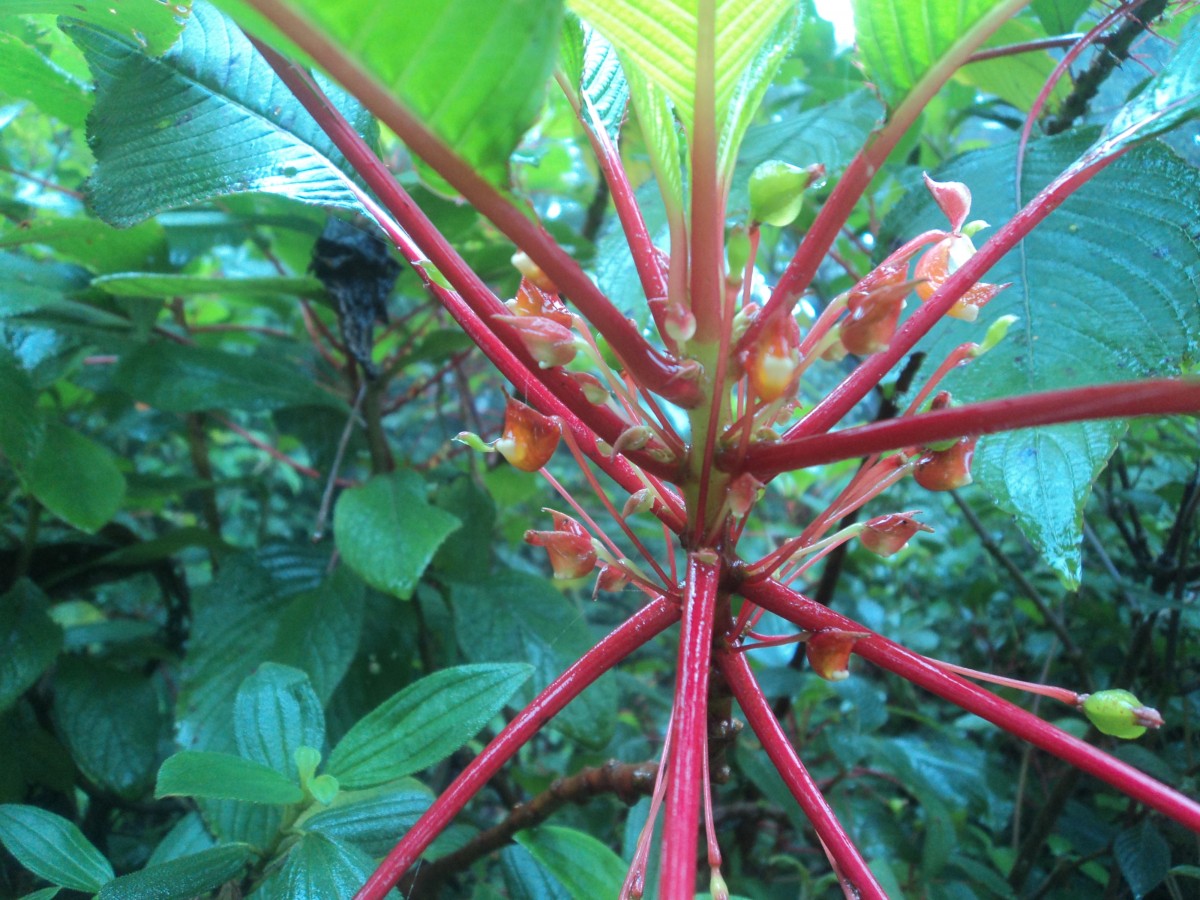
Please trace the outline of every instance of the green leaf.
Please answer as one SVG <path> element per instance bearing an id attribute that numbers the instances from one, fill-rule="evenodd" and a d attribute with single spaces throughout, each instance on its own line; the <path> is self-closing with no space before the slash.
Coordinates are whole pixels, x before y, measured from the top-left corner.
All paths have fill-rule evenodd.
<path id="1" fill-rule="evenodd" d="M 691 128 L 695 90 L 698 0 L 569 0 L 570 7 L 608 39 L 627 63 L 641 72 L 670 98 L 686 127 Z M 731 107 L 740 80 L 781 18 L 796 7 L 792 0 L 716 0 L 715 112 L 719 131 Z"/>
<path id="2" fill-rule="evenodd" d="M 1058 61 L 1047 51 L 1030 51 L 1022 53 L 973 62 L 956 72 L 956 80 L 969 84 L 987 93 L 993 94 L 1020 110 L 1029 110 L 1054 69 Z M 986 43 L 986 48 L 1026 43 L 1046 36 L 1043 32 L 1026 19 L 1011 19 L 1003 24 Z M 1066 97 L 1070 89 L 1070 79 L 1060 78 L 1048 97 L 1049 108 L 1054 109 Z"/>
<path id="3" fill-rule="evenodd" d="M 1101 134 L 1096 146 L 1105 155 L 1119 151 L 1131 145 L 1167 131 L 1200 113 L 1200 20 L 1194 19 L 1188 22 L 1168 63 L 1132 100 L 1122 107 Z"/>
<path id="4" fill-rule="evenodd" d="M 598 897 L 614 897 L 619 894 L 625 877 L 626 866 L 612 850 L 588 834 L 573 829 L 551 826 L 544 826 L 536 829 L 520 831 L 514 839 L 557 879 L 575 900 L 591 900 Z"/>
<path id="5" fill-rule="evenodd" d="M 329 807 L 298 822 L 297 827 L 309 832 L 315 832 L 352 844 L 372 857 L 383 857 L 396 842 L 417 820 L 431 804 L 433 797 L 430 791 L 414 779 L 404 779 L 398 782 L 363 791 L 342 791 Z"/>
<path id="6" fill-rule="evenodd" d="M 113 878 L 113 870 L 101 853 L 88 841 L 74 824 L 59 815 L 31 806 L 5 804 L 0 806 L 0 841 L 22 866 L 55 885 L 93 894 Z"/>
<path id="7" fill-rule="evenodd" d="M 161 54 L 175 41 L 187 21 L 191 0 L 176 0 L 170 3 L 113 3 L 109 0 L 0 0 L 0 15 L 23 15 L 28 14 L 62 16 L 69 16 L 112 31 L 122 36 L 124 40 L 137 44 L 153 54 Z"/>
<path id="8" fill-rule="evenodd" d="M 105 885 L 98 895 L 97 900 L 187 900 L 215 890 L 241 873 L 254 854 L 248 845 L 240 843 L 220 845 L 191 855 L 147 867 L 139 871 L 119 877 Z"/>
<path id="9" fill-rule="evenodd" d="M 1019 317 L 1008 336 L 990 352 L 953 375 L 947 385 L 958 401 L 981 400 L 1059 388 L 1178 373 L 1200 344 L 1200 304 L 1196 304 L 1200 251 L 1194 224 L 1200 217 L 1200 176 L 1162 146 L 1148 145 L 1133 149 L 1078 191 L 987 274 L 986 282 L 1014 284 L 987 306 L 977 326 L 947 320 L 929 351 L 934 360 L 965 340 L 979 340 L 987 323 L 1007 313 Z M 1082 505 L 1124 427 L 1119 423 L 1086 423 L 982 437 L 972 466 L 975 479 L 1016 519 L 1067 585 L 1079 579 Z M 968 154 L 937 172 L 937 179 L 964 181 L 974 192 L 972 215 L 993 222 L 1006 221 L 1014 211 L 1013 145 Z M 1031 143 L 1024 165 L 1023 196 L 1029 198 L 1089 147 L 1094 132 Z M 944 227 L 944 219 L 921 186 L 890 212 L 884 232 L 908 237 L 928 227 Z"/>
<path id="10" fill-rule="evenodd" d="M 203 798 L 236 800 L 256 804 L 289 804 L 301 802 L 303 793 L 297 784 L 267 765 L 231 754 L 207 751 L 182 751 L 166 759 L 159 771 L 155 792 L 156 798 L 171 796 L 189 796 Z"/>
<path id="11" fill-rule="evenodd" d="M 116 229 L 92 217 L 65 218 L 43 213 L 0 237 L 0 248 L 35 244 L 52 248 L 58 256 L 84 266 L 93 272 L 104 273 L 147 269 L 164 262 L 167 250 L 164 229 L 158 222 L 146 222 L 132 228 Z"/>
<path id="12" fill-rule="evenodd" d="M 162 58 L 149 57 L 110 32 L 82 22 L 62 26 L 84 53 L 97 83 L 96 102 L 89 120 L 89 141 L 96 158 L 96 170 L 87 187 L 92 209 L 108 223 L 128 226 L 165 210 L 229 194 L 262 191 L 317 205 L 360 209 L 358 195 L 339 152 L 233 23 L 206 3 L 197 2 L 180 41 Z M 346 110 L 350 122 L 370 139 L 370 119 L 354 105 Z"/>
<path id="13" fill-rule="evenodd" d="M 522 846 L 518 844 L 505 847 L 500 856 L 505 885 L 509 897 L 513 900 L 571 900 L 571 894 Z"/>
<path id="14" fill-rule="evenodd" d="M 527 0 L 521 3 L 498 3 L 493 0 L 430 0 L 420 3 L 394 3 L 387 0 L 357 0 L 333 4 L 320 0 L 292 0 L 287 4 L 319 30 L 322 35 L 388 90 L 444 142 L 490 181 L 506 185 L 508 157 L 541 109 L 546 82 L 555 63 L 561 16 L 561 0 Z"/>
<path id="15" fill-rule="evenodd" d="M 239 753 L 246 758 L 270 767 L 292 780 L 299 779 L 293 754 L 298 747 L 305 746 L 319 750 L 324 746 L 325 724 L 322 706 L 305 673 L 293 668 L 272 663 L 263 663 L 240 687 L 234 704 L 234 729 Z"/>
<path id="16" fill-rule="evenodd" d="M 0 23 L 0 95 L 28 100 L 42 112 L 58 119 L 68 126 L 82 128 L 91 104 L 84 85 L 59 68 L 35 48 L 25 43 L 14 34 L 6 33 Z M 5 5 L 0 4 L 0 16 Z"/>
<path id="17" fill-rule="evenodd" d="M 263 886 L 259 893 L 269 900 L 326 900 L 353 897 L 376 868 L 372 858 L 352 846 L 316 833 L 304 835 L 288 853 L 283 869 Z M 390 899 L 397 896 L 393 890 L 386 895 Z"/>
<path id="18" fill-rule="evenodd" d="M 461 523 L 455 516 L 429 505 L 426 499 L 426 485 L 420 476 L 408 469 L 372 477 L 365 485 L 344 491 L 337 502 L 334 515 L 335 544 L 348 565 L 371 586 L 406 600 L 410 597 L 420 577 L 443 541 L 460 527 Z"/>
<path id="19" fill-rule="evenodd" d="M 309 276 L 297 277 L 271 276 L 234 278 L 135 272 L 122 272 L 97 278 L 91 284 L 114 296 L 168 298 L 179 296 L 214 295 L 239 295 L 251 297 L 287 297 L 304 296 L 311 297 L 323 295 L 324 289 L 318 280 Z"/>
<path id="20" fill-rule="evenodd" d="M 9 252 L 0 252 L 0 320 L 10 317 L 24 315 L 48 308 L 60 307 L 69 302 L 63 298 L 85 289 L 90 278 L 86 270 L 66 263 L 42 262 Z"/>
<path id="21" fill-rule="evenodd" d="M 43 420 L 37 409 L 37 394 L 30 378 L 7 354 L 0 353 L 0 396 L 5 400 L 0 406 L 0 453 L 17 467 L 22 467 L 34 458 L 40 446 L 44 432 Z"/>
<path id="22" fill-rule="evenodd" d="M 997 28 L 1006 16 L 1016 12 L 1020 5 L 1006 0 L 853 0 L 857 45 L 867 74 L 880 90 L 889 107 L 894 108 L 913 87 L 932 71 L 947 53 L 962 43 L 982 40 L 987 30 Z M 1006 11 L 1004 16 L 988 18 L 995 11 Z"/>
<path id="23" fill-rule="evenodd" d="M 564 26 L 563 65 L 570 83 L 590 102 L 610 139 L 616 145 L 629 100 L 629 85 L 622 70 L 617 52 L 603 36 L 571 15 Z"/>
<path id="24" fill-rule="evenodd" d="M 40 451 L 27 467 L 24 474 L 27 488 L 48 510 L 82 531 L 94 532 L 109 521 L 121 507 L 125 492 L 125 479 L 113 455 L 106 447 L 63 425 L 53 422 L 47 426 Z"/>
<path id="25" fill-rule="evenodd" d="M 460 647 L 467 659 L 478 662 L 526 661 L 533 665 L 535 673 L 530 685 L 521 693 L 526 702 L 584 654 L 595 642 L 579 608 L 545 579 L 521 573 L 503 572 L 485 583 L 455 583 L 452 588 L 455 627 Z M 592 686 L 555 718 L 555 725 L 583 744 L 597 748 L 604 746 L 612 735 L 616 714 L 617 697 L 614 686 L 606 679 Z"/>
<path id="26" fill-rule="evenodd" d="M 153 682 L 144 676 L 80 658 L 69 657 L 60 664 L 55 677 L 54 721 L 79 769 L 95 783 L 127 799 L 139 799 L 152 783 L 159 760 L 159 743 L 167 732 L 167 721 L 160 712 L 160 698 Z"/>
<path id="27" fill-rule="evenodd" d="M 49 887 L 34 891 L 23 896 L 20 900 L 53 900 L 60 892 L 63 889 L 59 887 Z"/>
<path id="28" fill-rule="evenodd" d="M 528 679 L 532 667 L 521 663 L 495 665 L 469 665 L 446 669 L 423 678 L 399 692 L 357 722 L 335 747 L 329 757 L 327 769 L 345 788 L 364 788 L 387 782 L 424 769 L 451 754 L 477 733 L 508 702 L 520 685 Z"/>
<path id="29" fill-rule="evenodd" d="M 168 412 L 190 412 L 219 408 L 260 412 L 291 406 L 330 406 L 342 408 L 341 401 L 317 387 L 310 377 L 293 366 L 267 358 L 230 353 L 214 349 L 155 341 L 140 346 L 124 356 L 113 375 L 113 384 L 139 401 Z"/>
<path id="30" fill-rule="evenodd" d="M 1139 824 L 1123 831 L 1114 839 L 1113 852 L 1118 865 L 1136 900 L 1145 896 L 1164 880 L 1170 867 L 1171 854 L 1169 845 L 1151 821 L 1147 818 Z"/>
<path id="31" fill-rule="evenodd" d="M 200 815 L 194 811 L 187 813 L 177 821 L 157 845 L 146 866 L 153 866 L 173 860 L 193 855 L 214 846 L 214 840 L 206 828 Z"/>
<path id="32" fill-rule="evenodd" d="M 1066 34 L 1073 31 L 1076 23 L 1091 4 L 1091 0 L 1032 0 L 1030 6 L 1038 18 L 1047 34 Z"/>

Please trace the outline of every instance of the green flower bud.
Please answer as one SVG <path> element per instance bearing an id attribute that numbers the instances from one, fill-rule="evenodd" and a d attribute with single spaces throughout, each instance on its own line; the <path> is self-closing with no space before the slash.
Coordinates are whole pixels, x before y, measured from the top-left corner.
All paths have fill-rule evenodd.
<path id="1" fill-rule="evenodd" d="M 749 183 L 750 216 L 753 221 L 780 227 L 786 226 L 796 219 L 803 207 L 803 192 L 815 180 L 823 174 L 823 167 L 819 165 L 801 168 L 773 159 L 758 166 L 751 175 Z"/>
<path id="2" fill-rule="evenodd" d="M 1127 690 L 1111 689 L 1091 694 L 1083 700 L 1082 709 L 1091 723 L 1104 734 L 1124 739 L 1139 738 L 1148 728 L 1159 728 L 1163 723 L 1161 715 L 1152 708 L 1143 706 L 1136 696 Z"/>

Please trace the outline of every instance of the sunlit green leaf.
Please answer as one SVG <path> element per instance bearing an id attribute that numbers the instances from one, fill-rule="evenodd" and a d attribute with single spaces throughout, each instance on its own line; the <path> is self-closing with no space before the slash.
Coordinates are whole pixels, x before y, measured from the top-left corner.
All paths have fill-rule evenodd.
<path id="1" fill-rule="evenodd" d="M 151 54 L 161 54 L 174 42 L 187 21 L 192 4 L 190 0 L 174 0 L 170 2 L 114 3 L 110 0 L 0 0 L 0 15 L 35 15 L 68 16 L 111 30 L 124 40 L 144 48 Z"/>
<path id="2" fill-rule="evenodd" d="M 233 800 L 261 804 L 288 804 L 300 802 L 304 795 L 298 785 L 271 767 L 236 755 L 209 751 L 184 751 L 167 758 L 159 771 L 155 793 L 155 797 L 184 796 Z"/>

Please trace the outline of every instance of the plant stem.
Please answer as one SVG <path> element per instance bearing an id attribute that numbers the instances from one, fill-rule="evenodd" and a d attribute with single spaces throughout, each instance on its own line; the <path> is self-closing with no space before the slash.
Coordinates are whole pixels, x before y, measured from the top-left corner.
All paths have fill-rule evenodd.
<path id="1" fill-rule="evenodd" d="M 1193 414 L 1200 410 L 1200 378 L 1161 379 L 1060 390 L 968 404 L 870 424 L 833 433 L 790 438 L 778 443 L 751 447 L 745 455 L 744 470 L 763 480 L 786 471 L 964 436 L 988 434 L 1029 427 L 1077 421 L 1150 415 Z M 718 458 L 718 466 L 727 461 Z"/>
<path id="2" fill-rule="evenodd" d="M 707 698 L 720 564 L 702 559 L 699 553 L 690 553 L 688 561 L 672 719 L 672 747 L 669 764 L 666 809 L 662 840 L 662 866 L 660 874 L 660 896 L 665 900 L 692 900 L 695 892 L 697 839 L 699 825 L 700 785 L 708 743 L 707 726 Z"/>
<path id="3" fill-rule="evenodd" d="M 864 658 L 997 725 L 1010 733 L 1051 753 L 1079 769 L 1095 776 L 1133 799 L 1159 811 L 1193 831 L 1200 831 L 1200 803 L 1184 795 L 1097 748 L 1071 736 L 1037 717 L 981 688 L 946 672 L 909 650 L 876 634 L 855 643 L 854 651 Z M 744 585 L 746 598 L 808 630 L 833 627 L 847 630 L 870 631 L 862 625 L 773 582 Z"/>
<path id="4" fill-rule="evenodd" d="M 850 884 L 851 895 L 874 900 L 886 900 L 887 895 L 874 877 L 853 841 L 844 829 L 788 740 L 753 675 L 748 661 L 742 653 L 717 652 L 716 662 L 764 749 L 813 826 L 831 861 L 839 881 Z"/>
<path id="5" fill-rule="evenodd" d="M 680 606 L 661 597 L 646 606 L 602 640 L 549 685 L 498 734 L 439 797 L 397 844 L 355 896 L 355 900 L 381 900 L 464 806 L 509 759 L 555 715 L 605 672 L 674 623 L 680 617 Z"/>

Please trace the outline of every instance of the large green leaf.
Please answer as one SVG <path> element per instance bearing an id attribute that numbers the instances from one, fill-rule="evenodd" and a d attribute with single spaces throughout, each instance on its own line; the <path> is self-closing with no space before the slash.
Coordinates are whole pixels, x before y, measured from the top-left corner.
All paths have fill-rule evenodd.
<path id="1" fill-rule="evenodd" d="M 82 22 L 62 26 L 84 52 L 97 83 L 96 102 L 89 120 L 89 140 L 98 164 L 87 188 L 92 209 L 102 218 L 115 225 L 130 225 L 165 210 L 229 194 L 262 191 L 318 205 L 359 208 L 355 186 L 344 170 L 345 161 L 317 125 L 233 23 L 207 4 L 198 1 L 179 43 L 160 59 L 145 54 L 110 32 Z M 370 121 L 357 105 L 347 105 L 347 115 L 360 133 L 370 134 Z"/>
<path id="2" fill-rule="evenodd" d="M 114 384 L 134 398 L 158 409 L 171 412 L 191 412 L 216 408 L 252 411 L 266 411 L 291 406 L 344 406 L 336 397 L 318 388 L 309 377 L 295 367 L 268 358 L 230 353 L 214 349 L 156 341 L 140 346 L 123 357 L 113 376 Z"/>
<path id="3" fill-rule="evenodd" d="M 30 492 L 50 511 L 75 527 L 93 533 L 109 521 L 121 507 L 126 487 L 124 477 L 113 455 L 106 447 L 59 423 L 49 423 L 39 452 L 25 470 L 25 481 Z"/>
<path id="4" fill-rule="evenodd" d="M 288 0 L 288 5 L 399 100 L 459 155 L 495 184 L 507 184 L 508 157 L 541 108 L 546 83 L 555 62 L 561 17 L 561 0 L 525 0 L 519 3 L 504 3 L 493 0 L 429 0 L 419 3 L 396 3 L 389 0 L 344 0 L 335 4 L 322 0 Z M 248 15 L 246 25 L 254 31 L 262 19 Z M 225 3 L 240 19 L 244 4 Z"/>
<path id="5" fill-rule="evenodd" d="M 570 6 L 613 44 L 627 61 L 667 94 L 686 126 L 691 127 L 695 91 L 698 8 L 698 0 L 569 0 Z M 739 82 L 782 17 L 796 7 L 792 0 L 716 0 L 715 112 L 719 130 L 734 99 Z"/>
<path id="6" fill-rule="evenodd" d="M 958 400 L 979 400 L 1087 384 L 1178 373 L 1200 346 L 1200 303 L 1197 299 L 1200 244 L 1194 225 L 1200 217 L 1200 176 L 1163 147 L 1148 145 L 1129 152 L 1075 194 L 988 274 L 987 281 L 1014 283 L 985 309 L 983 321 L 1011 313 L 1021 320 L 997 348 L 954 375 L 949 384 Z M 1069 585 L 1078 581 L 1082 504 L 1123 428 L 1119 423 L 1094 423 L 1022 431 L 982 438 L 973 468 L 976 478 L 1003 508 L 1014 514 L 1048 561 Z M 974 191 L 973 215 L 994 223 L 1006 221 L 1014 210 L 1014 146 L 1008 145 L 966 155 L 937 173 L 938 179 L 965 181 Z M 1022 195 L 1028 198 L 1087 149 L 1095 132 L 1031 144 L 1025 163 Z M 920 187 L 893 210 L 886 231 L 909 236 L 929 227 L 944 227 L 944 220 Z M 931 352 L 935 360 L 959 342 L 979 339 L 982 328 L 947 320 Z"/>
<path id="7" fill-rule="evenodd" d="M 43 213 L 0 236 L 0 248 L 33 244 L 53 248 L 58 258 L 72 261 L 98 273 L 141 271 L 163 263 L 166 257 L 166 238 L 162 226 L 156 222 L 147 222 L 131 228 L 116 229 L 88 216 L 61 217 Z"/>
<path id="8" fill-rule="evenodd" d="M 456 583 L 452 590 L 456 634 L 462 651 L 469 660 L 480 662 L 526 661 L 534 666 L 534 678 L 522 695 L 527 702 L 596 643 L 578 607 L 545 579 L 518 572 L 504 572 L 483 583 Z M 602 747 L 610 740 L 615 722 L 617 698 L 614 686 L 606 679 L 590 687 L 555 718 L 555 725 L 589 747 Z"/>
<path id="9" fill-rule="evenodd" d="M 239 874 L 254 855 L 247 844 L 232 843 L 210 848 L 198 853 L 150 866 L 133 873 L 116 878 L 101 889 L 97 900 L 181 900 L 208 894 Z"/>
<path id="10" fill-rule="evenodd" d="M 48 616 L 46 598 L 31 581 L 22 580 L 0 598 L 0 711 L 6 710 L 54 661 L 62 645 L 62 632 Z"/>
<path id="11" fill-rule="evenodd" d="M 54 721 L 79 769 L 95 783 L 129 799 L 140 798 L 152 783 L 159 760 L 159 743 L 167 733 L 167 722 L 159 712 L 160 697 L 153 683 L 142 675 L 76 658 L 67 658 L 58 668 L 55 679 Z"/>
<path id="12" fill-rule="evenodd" d="M 97 278 L 91 284 L 114 296 L 166 298 L 210 294 L 256 296 L 322 296 L 325 290 L 318 279 L 306 276 L 293 277 L 271 276 L 228 278 L 221 276 L 205 276 L 135 272 L 126 271 Z"/>
<path id="13" fill-rule="evenodd" d="M 329 900 L 333 898 L 349 898 L 355 894 L 375 869 L 375 864 L 369 856 L 352 846 L 321 834 L 305 834 L 289 851 L 282 870 L 263 883 L 256 895 L 268 900 Z M 393 890 L 386 895 L 390 899 L 398 896 Z"/>
<path id="14" fill-rule="evenodd" d="M 155 797 L 182 796 L 232 800 L 261 804 L 290 804 L 299 802 L 304 796 L 300 787 L 284 775 L 265 764 L 231 754 L 207 751 L 182 751 L 166 759 L 159 770 L 155 792 Z"/>
<path id="15" fill-rule="evenodd" d="M 74 824 L 60 816 L 37 807 L 13 804 L 0 805 L 0 842 L 24 867 L 53 884 L 93 894 L 113 878 L 113 870 L 102 854 L 88 841 Z"/>
<path id="16" fill-rule="evenodd" d="M 1151 819 L 1145 819 L 1140 824 L 1122 831 L 1113 841 L 1113 852 L 1119 867 L 1135 898 L 1143 898 L 1162 882 L 1169 870 L 1171 861 L 1171 848 Z"/>
<path id="17" fill-rule="evenodd" d="M 151 54 L 161 54 L 175 41 L 189 16 L 190 0 L 173 0 L 169 2 L 113 2 L 109 0 L 0 0 L 0 15 L 40 15 L 69 16 L 115 32 L 125 40 L 145 48 Z"/>
<path id="18" fill-rule="evenodd" d="M 590 102 L 610 139 L 617 142 L 629 99 L 629 87 L 614 47 L 591 27 L 584 25 L 575 15 L 569 15 L 564 24 L 563 42 L 560 52 L 561 64 L 569 84 L 576 88 Z"/>
<path id="19" fill-rule="evenodd" d="M 433 799 L 433 794 L 416 780 L 403 779 L 393 783 L 362 791 L 342 791 L 330 806 L 298 822 L 297 827 L 305 831 L 321 833 L 329 837 L 348 842 L 374 857 L 384 856 L 407 829 L 411 827 L 430 805 Z"/>
<path id="20" fill-rule="evenodd" d="M 305 673 L 297 669 L 272 663 L 265 663 L 243 682 L 235 699 L 234 714 L 234 731 L 241 756 L 268 766 L 292 779 L 299 779 L 293 752 L 303 745 L 321 751 L 325 737 L 325 725 L 323 709 Z"/>
<path id="21" fill-rule="evenodd" d="M 868 76 L 877 85 L 888 105 L 893 107 L 955 47 L 965 41 L 978 42 L 987 36 L 973 31 L 981 26 L 989 29 L 999 25 L 1005 16 L 1015 13 L 1023 4 L 1005 0 L 853 0 L 857 45 Z M 1003 12 L 998 18 L 987 18 L 994 11 Z"/>
<path id="22" fill-rule="evenodd" d="M 358 721 L 330 753 L 327 770 L 347 788 L 366 788 L 408 775 L 428 767 L 458 749 L 503 708 L 523 682 L 528 679 L 531 668 L 523 663 L 493 665 L 469 665 L 443 670 L 423 678 L 398 693 Z"/>
<path id="23" fill-rule="evenodd" d="M 590 900 L 594 898 L 619 896 L 627 867 L 614 852 L 591 835 L 572 829 L 553 826 L 544 826 L 536 829 L 519 832 L 515 840 L 553 875 L 575 900 Z"/>
<path id="24" fill-rule="evenodd" d="M 0 19 L 0 96 L 25 99 L 34 104 L 41 112 L 59 119 L 65 124 L 79 129 L 84 125 L 91 103 L 85 86 L 53 64 L 47 57 L 14 34 L 6 32 Z M 4 8 L 0 4 L 0 16 Z"/>
<path id="25" fill-rule="evenodd" d="M 461 526 L 459 519 L 449 513 L 428 504 L 426 498 L 427 488 L 420 476 L 408 469 L 374 477 L 363 486 L 346 490 L 339 499 L 335 509 L 334 526 L 337 547 L 347 563 L 371 586 L 404 599 L 410 597 L 421 575 L 444 540 Z"/>

